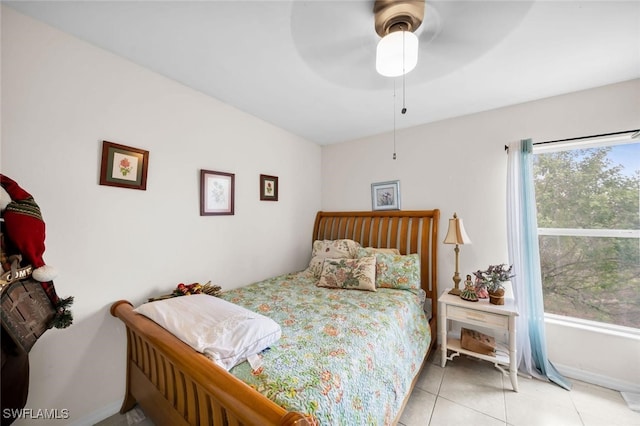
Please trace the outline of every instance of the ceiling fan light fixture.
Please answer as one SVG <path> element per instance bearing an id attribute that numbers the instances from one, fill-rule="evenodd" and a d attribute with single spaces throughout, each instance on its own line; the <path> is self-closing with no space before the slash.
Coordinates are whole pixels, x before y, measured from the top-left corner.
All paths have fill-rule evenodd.
<path id="1" fill-rule="evenodd" d="M 376 57 L 376 69 L 379 74 L 388 77 L 397 77 L 408 73 L 416 67 L 418 59 L 418 38 L 413 32 L 401 30 L 388 33 L 378 43 Z"/>

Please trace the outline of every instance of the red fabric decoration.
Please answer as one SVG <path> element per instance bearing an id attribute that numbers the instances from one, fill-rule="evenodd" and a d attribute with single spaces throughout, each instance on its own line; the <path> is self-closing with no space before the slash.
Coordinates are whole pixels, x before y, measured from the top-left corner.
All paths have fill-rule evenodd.
<path id="1" fill-rule="evenodd" d="M 34 270 L 33 277 L 42 282 L 47 282 L 56 277 L 55 269 L 46 266 L 43 256 L 45 249 L 45 225 L 38 206 L 31 195 L 11 179 L 4 175 L 0 174 L 0 184 L 12 199 L 6 206 L 2 216 L 5 222 L 4 231 L 6 239 L 8 252 L 10 255 L 14 251 L 22 255 L 23 259 L 27 264 L 31 264 Z"/>

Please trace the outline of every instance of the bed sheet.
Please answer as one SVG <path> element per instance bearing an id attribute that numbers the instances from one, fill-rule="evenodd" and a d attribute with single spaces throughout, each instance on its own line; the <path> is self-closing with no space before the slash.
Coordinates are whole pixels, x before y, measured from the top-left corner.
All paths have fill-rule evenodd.
<path id="1" fill-rule="evenodd" d="M 391 424 L 398 413 L 423 360 L 431 339 L 429 325 L 417 296 L 411 291 L 381 288 L 375 292 L 355 290 L 332 289 L 316 287 L 317 278 L 305 272 L 301 272 L 277 277 L 223 293 L 222 298 L 274 319 L 282 328 L 282 338 L 262 353 L 262 369 L 254 372 L 247 361 L 237 365 L 230 372 L 287 410 L 300 412 L 311 415 L 322 425 L 378 425 Z"/>

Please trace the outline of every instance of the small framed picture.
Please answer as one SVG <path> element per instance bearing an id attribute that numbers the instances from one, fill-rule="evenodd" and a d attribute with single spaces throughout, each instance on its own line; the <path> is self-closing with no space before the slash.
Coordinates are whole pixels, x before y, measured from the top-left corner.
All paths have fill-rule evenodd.
<path id="1" fill-rule="evenodd" d="M 107 141 L 103 141 L 101 167 L 99 184 L 103 185 L 142 190 L 146 190 L 147 175 L 149 156 L 149 151 L 122 145 Z"/>
<path id="2" fill-rule="evenodd" d="M 269 201 L 278 201 L 278 177 L 261 174 L 260 177 L 260 200 Z"/>
<path id="3" fill-rule="evenodd" d="M 391 181 L 375 183 L 371 184 L 372 208 L 374 210 L 400 210 L 400 180 L 395 181 Z"/>
<path id="4" fill-rule="evenodd" d="M 201 170 L 200 189 L 200 216 L 215 215 L 234 215 L 234 194 L 235 174 L 208 170 Z"/>

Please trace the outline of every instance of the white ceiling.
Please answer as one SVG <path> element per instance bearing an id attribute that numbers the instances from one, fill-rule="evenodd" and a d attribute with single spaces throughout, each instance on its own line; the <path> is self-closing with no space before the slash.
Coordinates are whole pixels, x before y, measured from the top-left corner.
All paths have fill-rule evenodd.
<path id="1" fill-rule="evenodd" d="M 403 78 L 389 79 L 375 73 L 375 50 L 378 37 L 374 29 L 373 0 L 330 1 L 276 0 L 248 1 L 50 1 L 2 1 L 10 7 L 117 54 L 316 143 L 330 144 L 391 131 L 395 120 L 397 129 L 640 77 L 640 1 L 427 1 L 425 21 L 417 31 L 420 40 L 419 63 L 405 79 L 405 116 L 400 113 L 403 102 Z"/>

